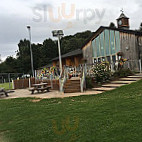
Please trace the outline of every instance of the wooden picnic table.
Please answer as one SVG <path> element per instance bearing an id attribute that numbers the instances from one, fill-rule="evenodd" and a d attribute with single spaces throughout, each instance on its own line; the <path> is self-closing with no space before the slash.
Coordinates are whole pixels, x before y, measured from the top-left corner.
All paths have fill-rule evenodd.
<path id="1" fill-rule="evenodd" d="M 30 90 L 33 95 L 36 90 L 39 94 L 39 92 L 43 92 L 47 90 L 48 93 L 50 91 L 48 90 L 52 87 L 49 85 L 47 84 L 49 83 L 42 83 L 38 84 L 34 84 L 32 85 L 33 87 L 29 89 L 29 92 Z"/>

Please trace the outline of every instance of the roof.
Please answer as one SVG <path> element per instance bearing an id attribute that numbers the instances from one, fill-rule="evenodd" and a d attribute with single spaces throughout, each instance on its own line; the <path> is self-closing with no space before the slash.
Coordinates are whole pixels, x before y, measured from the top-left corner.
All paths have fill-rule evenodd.
<path id="1" fill-rule="evenodd" d="M 111 30 L 117 31 L 125 33 L 134 34 L 140 36 L 142 36 L 142 32 L 138 32 L 140 31 L 126 29 L 116 28 L 102 26 L 95 32 L 94 32 L 92 36 L 87 39 L 89 40 L 86 40 L 81 48 L 67 53 L 62 55 L 62 59 L 73 56 L 82 55 L 83 54 L 82 49 L 85 45 L 86 45 L 92 40 L 97 37 L 100 33 L 106 29 Z M 57 57 L 53 59 L 50 61 L 55 61 L 59 59 L 59 57 Z"/>
<path id="2" fill-rule="evenodd" d="M 77 49 L 77 50 L 72 51 L 62 55 L 61 57 L 63 58 L 61 59 L 73 56 L 82 55 L 82 50 L 81 49 Z M 58 60 L 59 58 L 60 57 L 55 57 L 57 58 L 52 59 L 52 61 Z"/>
<path id="3" fill-rule="evenodd" d="M 46 68 L 49 68 L 53 66 L 52 63 L 48 63 L 48 64 L 44 66 L 37 69 L 38 70 Z"/>
<path id="4" fill-rule="evenodd" d="M 118 19 L 120 19 L 124 18 L 129 19 L 124 13 L 121 13 L 121 14 Z"/>

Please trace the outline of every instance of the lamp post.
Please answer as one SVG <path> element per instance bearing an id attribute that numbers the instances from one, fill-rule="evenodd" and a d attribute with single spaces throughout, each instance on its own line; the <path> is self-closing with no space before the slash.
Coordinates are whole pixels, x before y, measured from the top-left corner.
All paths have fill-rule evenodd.
<path id="1" fill-rule="evenodd" d="M 34 73 L 33 60 L 33 56 L 31 42 L 31 27 L 29 26 L 27 26 L 27 28 L 29 32 L 29 37 L 30 43 L 30 47 L 31 59 L 31 68 L 33 77 L 34 77 Z"/>
<path id="2" fill-rule="evenodd" d="M 61 78 L 62 70 L 62 66 L 61 53 L 60 40 L 63 35 L 64 35 L 62 30 L 54 30 L 53 32 L 52 30 L 53 37 L 58 37 L 58 46 L 59 58 L 59 62 L 60 72 L 60 76 Z"/>

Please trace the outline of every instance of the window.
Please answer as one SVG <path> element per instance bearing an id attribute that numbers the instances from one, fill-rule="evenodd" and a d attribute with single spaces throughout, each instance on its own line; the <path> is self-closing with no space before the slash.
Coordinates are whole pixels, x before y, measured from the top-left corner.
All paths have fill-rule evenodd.
<path id="1" fill-rule="evenodd" d="M 101 56 L 105 56 L 104 49 L 104 33 L 103 31 L 100 35 L 100 46 Z"/>
<path id="2" fill-rule="evenodd" d="M 100 40 L 99 35 L 96 39 L 96 45 L 97 53 L 97 57 L 100 57 Z"/>
<path id="3" fill-rule="evenodd" d="M 115 31 L 115 36 L 116 48 L 116 52 L 120 52 L 120 36 L 118 31 Z"/>
<path id="4" fill-rule="evenodd" d="M 110 31 L 110 44 L 111 54 L 115 54 L 115 44 L 114 35 L 114 31 Z"/>
<path id="5" fill-rule="evenodd" d="M 92 42 L 93 53 L 93 57 L 95 57 L 96 59 L 97 55 L 97 49 L 96 45 L 96 41 L 95 38 Z"/>
<path id="6" fill-rule="evenodd" d="M 109 30 L 105 30 L 105 47 L 106 55 L 110 55 L 109 40 Z"/>

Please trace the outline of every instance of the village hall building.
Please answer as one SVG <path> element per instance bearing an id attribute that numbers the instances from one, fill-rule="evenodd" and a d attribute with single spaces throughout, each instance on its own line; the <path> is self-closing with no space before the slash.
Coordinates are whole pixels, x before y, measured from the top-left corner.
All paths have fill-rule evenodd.
<path id="1" fill-rule="evenodd" d="M 127 67 L 131 69 L 132 70 L 139 71 L 142 57 L 142 32 L 141 32 L 134 30 L 130 30 L 129 20 L 128 16 L 127 18 L 123 12 L 122 12 L 120 16 L 117 20 L 117 28 L 105 27 L 101 26 L 93 35 L 90 39 L 87 40 L 81 48 L 63 55 L 62 56 L 62 64 L 68 66 L 77 67 L 81 64 L 85 63 L 91 65 L 98 63 L 98 62 L 107 61 L 111 64 L 115 64 L 119 60 L 120 56 L 128 60 L 125 65 Z M 59 64 L 58 59 L 59 61 L 58 57 L 52 60 L 53 67 Z"/>

